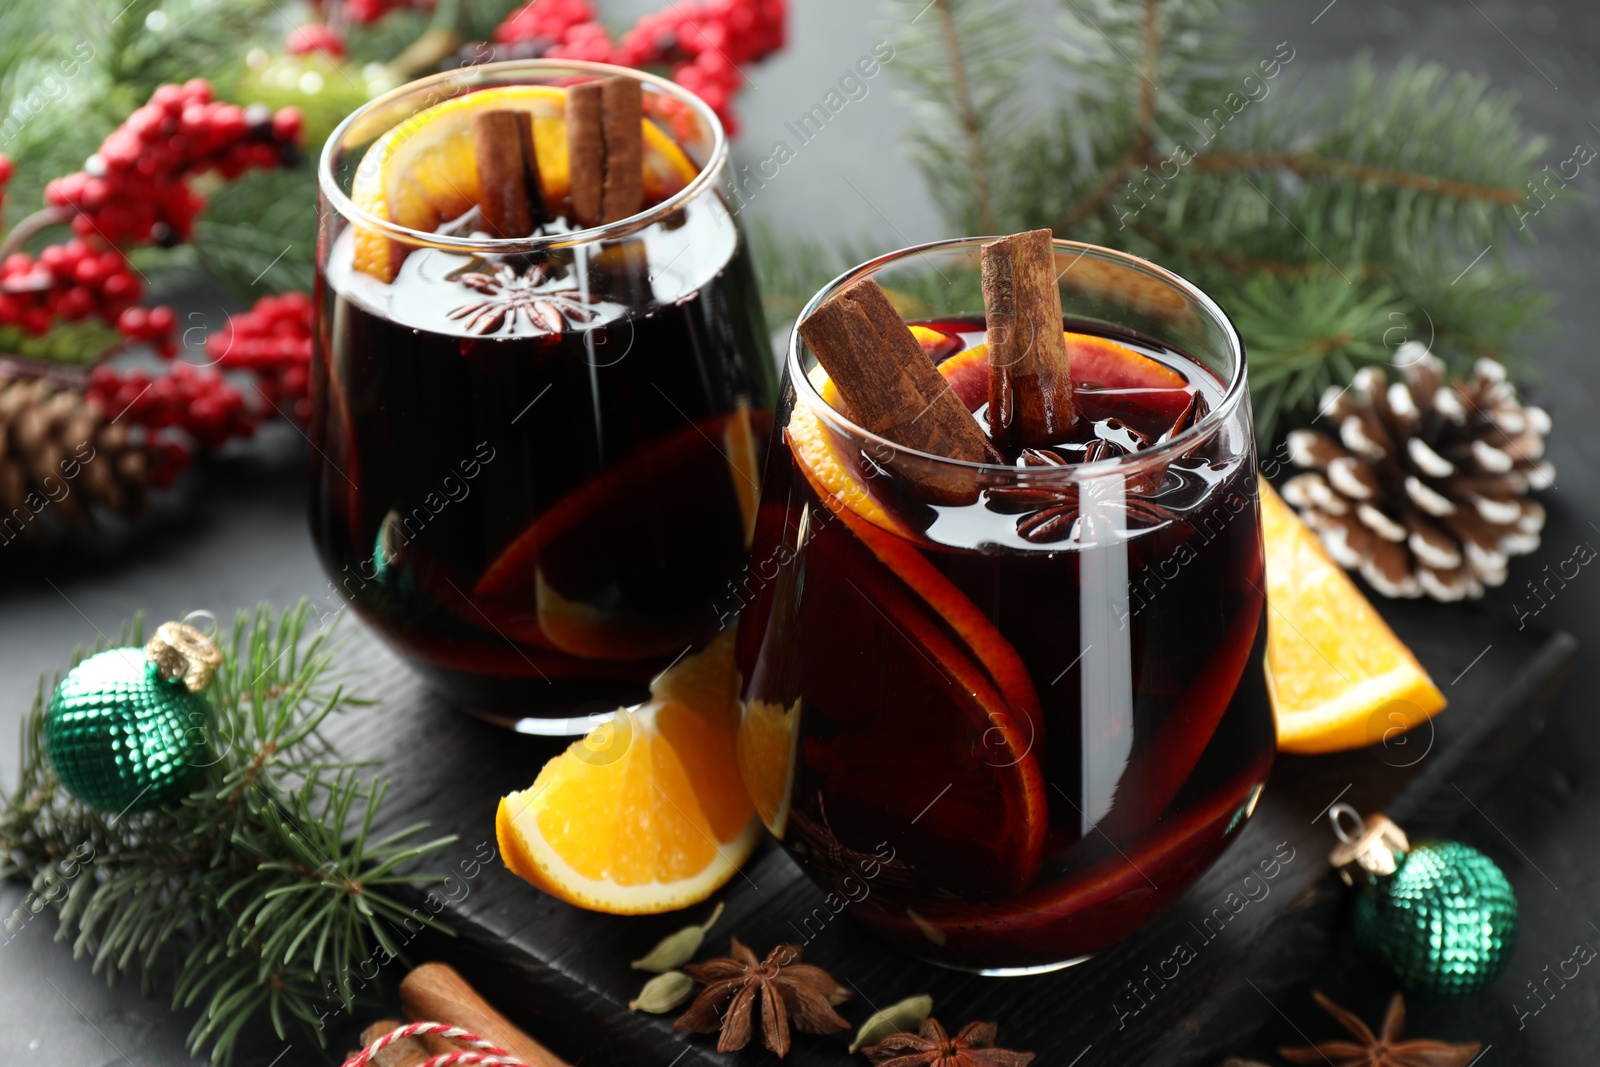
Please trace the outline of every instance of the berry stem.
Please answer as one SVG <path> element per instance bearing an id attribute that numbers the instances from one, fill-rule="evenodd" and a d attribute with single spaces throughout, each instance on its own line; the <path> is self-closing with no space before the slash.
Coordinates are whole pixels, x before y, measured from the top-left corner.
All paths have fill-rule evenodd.
<path id="1" fill-rule="evenodd" d="M 51 226 L 66 222 L 71 218 L 74 210 L 66 206 L 48 206 L 34 212 L 17 223 L 0 243 L 0 260 L 17 251 L 34 235 Z"/>

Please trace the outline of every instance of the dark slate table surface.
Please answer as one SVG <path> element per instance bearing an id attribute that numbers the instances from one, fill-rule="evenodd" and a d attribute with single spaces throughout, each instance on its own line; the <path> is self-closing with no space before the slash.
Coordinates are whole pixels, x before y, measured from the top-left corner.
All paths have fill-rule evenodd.
<path id="1" fill-rule="evenodd" d="M 26 556 L 12 546 L 0 550 L 0 781 L 10 780 L 16 757 L 16 720 L 31 698 L 39 671 L 139 610 L 163 619 L 203 606 L 224 614 L 263 600 L 331 599 L 305 534 L 300 439 L 283 428 L 247 450 L 228 452 L 197 474 L 173 509 L 113 548 Z M 1549 729 L 1500 788 L 1471 799 L 1473 810 L 1455 834 L 1490 853 L 1506 870 L 1522 899 L 1523 937 L 1508 971 L 1491 989 L 1465 1006 L 1412 1008 L 1411 1031 L 1472 1035 L 1487 1044 L 1481 1064 L 1558 1064 L 1600 1045 L 1600 977 L 1583 971 L 1532 1015 L 1526 985 L 1571 956 L 1578 941 L 1600 942 L 1600 734 L 1581 652 L 1578 673 Z M 1554 166 L 1579 143 L 1600 147 L 1600 8 L 1584 0 L 1531 4 L 1502 0 L 1332 0 L 1267 0 L 1254 39 L 1270 45 L 1287 39 L 1307 68 L 1370 50 L 1382 66 L 1411 54 L 1491 76 L 1497 86 L 1517 90 L 1527 124 L 1551 138 L 1545 161 Z M 1593 299 L 1600 218 L 1592 201 L 1571 207 L 1534 250 L 1515 252 L 1561 300 L 1533 394 L 1552 411 L 1556 426 L 1550 454 L 1559 471 L 1543 548 L 1513 565 L 1511 585 L 1488 598 L 1487 609 L 1515 624 L 1523 583 L 1600 537 L 1600 438 L 1591 427 L 1600 377 L 1591 339 L 1600 334 L 1600 303 Z M 51 939 L 54 926 L 46 914 L 0 949 L 0 1060 L 8 1064 L 158 1065 L 187 1063 L 182 1038 L 194 1019 L 128 987 L 111 990 Z M 886 249 L 942 235 L 920 179 L 889 147 L 907 115 L 881 77 L 762 191 L 752 214 L 826 234 L 865 236 Z M 786 121 L 820 97 L 857 58 L 896 34 L 861 0 L 804 0 L 793 5 L 791 48 L 751 74 L 754 85 L 740 104 L 746 128 L 737 151 L 751 162 L 765 155 Z M 1587 569 L 1549 602 L 1537 622 L 1574 632 L 1584 651 L 1600 648 L 1600 582 Z M 1330 1032 L 1303 989 L 1261 1009 L 1270 1026 L 1254 1051 Z M 1381 992 L 1360 968 L 1343 966 L 1317 977 L 1328 993 L 1374 1011 Z M 315 1058 L 263 1036 L 253 1064 L 316 1062 Z M 652 0 L 603 4 L 619 20 L 659 5 Z M 0 913 L 10 913 L 22 893 L 0 885 Z M 201 293 L 192 305 L 218 323 L 217 302 Z M 1573 185 L 1592 198 L 1597 179 L 1586 169 Z M 1050 3 L 1035 0 L 1041 20 L 1054 17 Z"/>

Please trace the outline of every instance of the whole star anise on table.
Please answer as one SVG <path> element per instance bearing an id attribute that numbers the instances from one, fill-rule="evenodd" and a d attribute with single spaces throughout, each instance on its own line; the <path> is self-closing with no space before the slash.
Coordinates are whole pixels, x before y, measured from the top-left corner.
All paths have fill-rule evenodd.
<path id="1" fill-rule="evenodd" d="M 703 1033 L 719 1032 L 718 1052 L 728 1052 L 746 1047 L 751 1038 L 758 997 L 763 1045 L 782 1058 L 790 1049 L 790 1027 L 808 1033 L 830 1033 L 849 1028 L 849 1024 L 832 1007 L 852 995 L 821 968 L 801 961 L 801 949 L 793 944 L 779 944 L 762 960 L 738 940 L 732 938 L 729 956 L 682 968 L 705 987 L 686 1012 L 674 1022 L 673 1030 Z"/>
<path id="2" fill-rule="evenodd" d="M 1397 992 L 1390 1001 L 1380 1033 L 1376 1034 L 1357 1016 L 1319 992 L 1313 991 L 1313 997 L 1321 1007 L 1355 1037 L 1356 1041 L 1337 1040 L 1325 1041 L 1309 1047 L 1279 1048 L 1279 1055 L 1295 1064 L 1331 1064 L 1335 1067 L 1464 1067 L 1473 1062 L 1481 1047 L 1480 1043 L 1451 1044 L 1435 1040 L 1421 1039 L 1401 1040 L 1405 1014 L 1403 997 Z"/>
<path id="3" fill-rule="evenodd" d="M 1013 1051 L 994 1047 L 998 1026 L 992 1022 L 970 1022 L 951 1038 L 935 1018 L 929 1017 L 922 1022 L 918 1032 L 893 1034 L 882 1041 L 860 1050 L 879 1067 L 1026 1067 L 1035 1057 L 1035 1053 Z"/>
<path id="4" fill-rule="evenodd" d="M 481 335 L 504 331 L 515 332 L 521 322 L 543 334 L 560 334 L 569 324 L 586 325 L 595 319 L 596 313 L 590 306 L 596 298 L 577 289 L 552 290 L 544 287 L 552 274 L 548 264 L 537 263 L 522 273 L 509 264 L 500 266 L 491 273 L 472 271 L 458 275 L 455 280 L 486 297 L 462 305 L 448 312 L 448 318 L 465 320 L 466 329 Z"/>

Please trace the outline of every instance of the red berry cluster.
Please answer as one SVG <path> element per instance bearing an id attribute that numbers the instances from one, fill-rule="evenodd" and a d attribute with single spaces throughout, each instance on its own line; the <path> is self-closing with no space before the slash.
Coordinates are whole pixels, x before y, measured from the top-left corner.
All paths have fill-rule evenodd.
<path id="1" fill-rule="evenodd" d="M 155 377 L 140 369 L 121 371 L 102 365 L 89 374 L 87 394 L 108 416 L 155 432 L 176 427 L 203 445 L 215 448 L 235 436 L 251 436 L 258 418 L 248 408 L 243 394 L 215 370 L 205 369 L 179 361 L 166 373 Z M 173 443 L 163 435 L 152 433 L 148 439 L 153 446 L 166 447 Z"/>
<path id="2" fill-rule="evenodd" d="M 115 322 L 120 332 L 131 341 L 150 344 L 162 358 L 173 358 L 177 353 L 177 343 L 173 333 L 176 318 L 171 308 L 160 306 L 148 308 L 140 306 L 134 306 L 124 309 Z"/>
<path id="3" fill-rule="evenodd" d="M 305 293 L 292 292 L 261 298 L 250 311 L 229 316 L 227 328 L 207 340 L 207 352 L 218 367 L 252 373 L 260 393 L 270 408 L 303 422 L 310 418 L 309 371 L 312 343 L 313 304 Z"/>
<path id="4" fill-rule="evenodd" d="M 501 23 L 494 34 L 497 41 L 513 45 L 546 42 L 545 56 L 609 62 L 637 68 L 661 65 L 670 67 L 673 79 L 705 100 L 718 114 L 731 135 L 737 133 L 737 120 L 732 111 L 732 100 L 741 84 L 740 66 L 761 59 L 784 46 L 786 0 L 689 0 L 644 16 L 614 44 L 588 0 L 531 0 Z"/>
<path id="5" fill-rule="evenodd" d="M 79 172 L 51 181 L 44 194 L 49 205 L 73 211 L 72 226 L 82 236 L 94 235 L 107 242 L 152 240 L 168 245 L 188 238 L 193 221 L 205 202 L 188 184 L 191 177 L 211 170 L 230 180 L 250 169 L 274 167 L 297 161 L 301 118 L 297 109 L 287 107 L 275 113 L 263 104 L 244 108 L 212 100 L 210 84 L 202 79 L 162 86 L 104 141 Z"/>
<path id="6" fill-rule="evenodd" d="M 0 326 L 18 326 L 34 337 L 45 334 L 56 321 L 77 321 L 95 315 L 115 326 L 129 339 L 149 342 L 165 355 L 175 351 L 170 335 L 174 320 L 170 308 L 147 309 L 135 306 L 143 288 L 121 250 L 76 236 L 64 243 L 44 247 L 36 258 L 20 251 L 0 260 Z"/>

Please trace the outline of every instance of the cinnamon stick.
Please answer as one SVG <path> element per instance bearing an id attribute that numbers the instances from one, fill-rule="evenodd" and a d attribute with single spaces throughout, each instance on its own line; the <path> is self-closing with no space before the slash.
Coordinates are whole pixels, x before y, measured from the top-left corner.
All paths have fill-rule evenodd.
<path id="1" fill-rule="evenodd" d="M 435 962 L 421 965 L 411 971 L 401 983 L 400 995 L 403 1012 L 410 1021 L 433 1021 L 453 1024 L 488 1040 L 533 1067 L 567 1067 L 564 1061 L 513 1024 L 490 1005 L 449 965 Z M 455 1046 L 433 1035 L 425 1035 L 422 1040 L 431 1053 L 440 1054 L 460 1050 Z"/>
<path id="2" fill-rule="evenodd" d="M 545 219 L 538 165 L 533 140 L 532 116 L 525 112 L 510 110 L 493 110 L 473 116 L 472 135 L 481 192 L 480 201 L 485 230 L 497 238 L 529 237 Z"/>
<path id="3" fill-rule="evenodd" d="M 586 82 L 569 86 L 566 99 L 571 207 L 572 221 L 581 228 L 588 228 L 599 224 L 602 216 L 602 197 L 604 177 L 604 143 L 602 121 L 602 82 Z"/>
<path id="4" fill-rule="evenodd" d="M 834 295 L 800 324 L 800 334 L 839 390 L 852 420 L 875 434 L 919 451 L 974 463 L 995 461 L 998 457 L 983 432 L 924 351 L 875 280 L 862 279 Z M 914 471 L 914 478 L 935 502 L 954 503 L 975 498 L 976 478 L 956 469 L 937 469 L 929 463 Z"/>
<path id="5" fill-rule="evenodd" d="M 428 1060 L 431 1054 L 418 1038 L 402 1038 L 375 1054 L 369 1061 L 377 1067 L 417 1067 Z M 361 1042 L 363 1049 L 382 1036 L 403 1026 L 398 1020 L 382 1020 L 371 1025 L 362 1032 Z"/>
<path id="6" fill-rule="evenodd" d="M 638 213 L 643 204 L 642 92 L 639 81 L 625 76 L 616 76 L 601 82 L 603 132 L 605 159 L 601 215 L 603 223 L 611 223 Z"/>
<path id="7" fill-rule="evenodd" d="M 1071 371 L 1063 333 L 1063 314 L 1056 274 L 1051 230 L 1043 229 L 1016 234 L 982 246 L 981 274 L 988 336 L 990 434 L 997 441 L 1013 447 L 1042 447 L 1058 443 L 1068 435 L 1075 417 Z"/>

